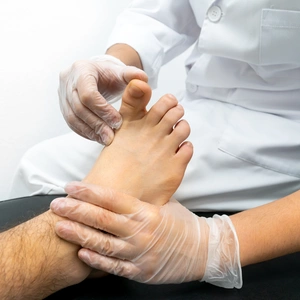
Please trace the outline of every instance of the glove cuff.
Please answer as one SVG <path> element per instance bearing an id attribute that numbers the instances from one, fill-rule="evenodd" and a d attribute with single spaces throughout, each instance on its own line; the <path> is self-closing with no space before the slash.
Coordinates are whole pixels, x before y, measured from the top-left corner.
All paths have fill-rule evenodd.
<path id="1" fill-rule="evenodd" d="M 91 57 L 90 59 L 97 62 L 103 62 L 107 61 L 112 62 L 120 66 L 126 66 L 121 60 L 111 55 L 105 54 L 104 55 L 96 56 Z"/>
<path id="2" fill-rule="evenodd" d="M 208 255 L 205 273 L 201 281 L 204 281 L 217 286 L 225 288 L 242 288 L 242 273 L 239 252 L 239 244 L 236 232 L 230 218 L 226 215 L 219 216 L 214 214 L 213 218 L 206 219 L 210 229 L 208 244 Z"/>

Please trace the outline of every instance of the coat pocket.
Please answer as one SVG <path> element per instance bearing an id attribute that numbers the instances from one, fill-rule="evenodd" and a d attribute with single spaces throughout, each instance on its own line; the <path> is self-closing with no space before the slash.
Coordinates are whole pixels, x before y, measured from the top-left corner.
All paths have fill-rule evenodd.
<path id="1" fill-rule="evenodd" d="M 261 24 L 260 59 L 260 64 L 263 65 L 288 64 L 295 64 L 300 65 L 300 11 L 277 10 L 271 9 L 263 9 L 262 13 Z"/>
<path id="2" fill-rule="evenodd" d="M 237 106 L 231 116 L 228 124 L 217 147 L 222 151 L 241 160 L 248 162 L 273 171 L 300 178 L 300 123 L 295 122 L 275 115 L 245 109 Z"/>

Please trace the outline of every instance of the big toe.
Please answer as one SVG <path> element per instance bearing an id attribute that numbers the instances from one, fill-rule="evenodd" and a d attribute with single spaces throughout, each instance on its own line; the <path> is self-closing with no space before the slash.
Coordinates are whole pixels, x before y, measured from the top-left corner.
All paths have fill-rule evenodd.
<path id="1" fill-rule="evenodd" d="M 125 90 L 122 97 L 122 103 L 120 109 L 120 113 L 124 120 L 133 120 L 138 119 L 142 117 L 146 114 L 146 107 L 150 100 L 152 92 L 150 86 L 146 82 L 139 80 L 135 79 L 135 80 L 130 81 Z"/>

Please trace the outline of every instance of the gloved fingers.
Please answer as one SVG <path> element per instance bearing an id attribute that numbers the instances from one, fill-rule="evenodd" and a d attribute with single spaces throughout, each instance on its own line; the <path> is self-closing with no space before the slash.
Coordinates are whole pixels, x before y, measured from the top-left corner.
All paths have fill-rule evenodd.
<path id="1" fill-rule="evenodd" d="M 63 104 L 66 100 L 67 96 L 67 92 L 69 80 L 68 78 L 70 74 L 71 70 L 71 68 L 69 68 L 65 70 L 60 72 L 59 77 L 59 83 L 58 94 L 60 102 L 60 104 Z"/>
<path id="2" fill-rule="evenodd" d="M 91 184 L 80 182 L 70 182 L 65 186 L 65 190 L 67 194 L 76 199 L 99 206 L 117 214 L 132 214 L 140 210 L 142 205 L 146 205 L 146 203 L 142 202 L 138 199 L 126 194 L 120 193 L 112 189 L 107 188 Z"/>
<path id="3" fill-rule="evenodd" d="M 99 135 L 95 134 L 94 130 L 91 128 L 85 123 L 74 115 L 74 121 L 76 117 L 76 128 L 74 125 L 70 124 L 67 125 L 75 132 L 82 137 L 90 140 L 95 141 L 103 145 L 107 145 L 105 143 Z"/>
<path id="4" fill-rule="evenodd" d="M 118 214 L 94 205 L 89 203 L 84 202 L 71 198 L 58 198 L 53 200 L 50 206 L 51 210 L 56 214 L 62 217 L 66 217 L 70 220 L 84 224 L 93 228 L 101 230 L 120 237 L 126 237 L 132 235 L 132 230 L 135 226 L 135 221 L 130 219 L 126 216 Z"/>
<path id="5" fill-rule="evenodd" d="M 128 84 L 131 80 L 136 79 L 143 80 L 141 81 L 148 82 L 148 77 L 146 73 L 142 70 L 138 68 L 131 66 L 125 66 L 121 74 L 122 79 Z"/>
<path id="6" fill-rule="evenodd" d="M 83 248 L 79 250 L 78 255 L 79 258 L 88 265 L 95 269 L 102 270 L 108 273 L 127 278 L 132 279 L 138 276 L 140 269 L 130 261 L 122 260 L 116 258 L 104 256 L 92 251 L 88 249 Z"/>
<path id="7" fill-rule="evenodd" d="M 120 259 L 127 259 L 131 257 L 133 252 L 133 248 L 131 244 L 121 239 L 114 236 L 90 227 L 84 225 L 79 223 L 67 220 L 63 220 L 56 223 L 55 230 L 57 235 L 62 238 L 74 244 L 78 244 L 82 247 L 89 249 L 98 253 L 102 255 L 113 257 L 117 257 Z"/>
<path id="8" fill-rule="evenodd" d="M 79 135 L 85 138 L 96 141 L 102 144 L 105 144 L 101 137 L 95 133 L 94 129 L 90 127 L 83 121 L 78 117 L 76 116 L 67 100 L 66 102 L 62 103 L 61 103 L 60 107 L 64 118 L 69 127 L 75 132 Z"/>
<path id="9" fill-rule="evenodd" d="M 104 121 L 112 128 L 116 128 L 117 129 L 121 126 L 122 120 L 121 116 L 117 110 L 113 106 L 109 104 L 103 96 L 98 90 L 98 83 L 96 79 L 93 75 L 80 75 L 78 79 L 76 86 L 77 91 L 80 102 L 86 107 L 90 109 L 90 110 Z"/>
<path id="10" fill-rule="evenodd" d="M 72 101 L 70 102 L 70 106 L 76 117 L 84 122 L 77 122 L 79 121 L 74 119 L 68 121 L 73 127 L 77 126 L 78 128 L 84 136 L 89 136 L 89 135 L 97 137 L 97 141 L 101 140 L 104 145 L 109 145 L 112 141 L 114 137 L 114 133 L 112 129 L 100 118 L 95 114 L 88 108 L 83 105 L 80 101 L 78 94 L 75 89 L 72 93 Z M 85 124 L 89 127 L 84 126 L 85 131 L 82 131 L 83 127 L 82 124 Z M 94 131 L 92 132 L 88 132 L 88 127 Z"/>
<path id="11" fill-rule="evenodd" d="M 60 82 L 58 92 L 61 106 L 64 117 L 69 126 L 78 134 L 89 139 L 100 141 L 103 144 L 110 144 L 114 136 L 113 128 L 120 128 L 122 121 L 120 113 L 106 101 L 109 98 L 115 98 L 120 96 L 126 85 L 124 81 L 120 76 L 121 70 L 126 66 L 116 59 L 104 56 L 99 62 L 89 60 L 77 61 L 71 67 L 60 73 Z M 88 127 L 92 128 L 99 137 L 95 137 Z M 83 122 L 77 122 L 80 118 Z M 82 126 L 84 122 L 88 126 Z"/>
<path id="12" fill-rule="evenodd" d="M 173 199 L 165 205 L 160 207 L 146 203 L 134 198 L 107 188 L 75 182 L 68 185 L 65 189 L 71 198 L 56 199 L 51 203 L 50 207 L 54 213 L 69 218 L 68 222 L 62 221 L 55 227 L 59 235 L 63 238 L 89 249 L 81 250 L 79 256 L 82 260 L 94 268 L 143 282 L 160 283 L 175 283 L 200 279 L 204 274 L 207 258 L 207 235 L 208 229 L 205 221 L 199 218 L 179 203 Z M 109 234 L 101 232 L 94 228 L 101 229 Z"/>

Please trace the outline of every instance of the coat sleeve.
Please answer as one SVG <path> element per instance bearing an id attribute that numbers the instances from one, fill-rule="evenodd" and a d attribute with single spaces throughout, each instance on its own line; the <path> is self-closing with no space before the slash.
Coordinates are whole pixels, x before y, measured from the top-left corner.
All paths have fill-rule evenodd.
<path id="1" fill-rule="evenodd" d="M 156 87 L 157 79 L 161 66 L 165 64 L 189 48 L 196 40 L 199 36 L 200 32 L 200 28 L 197 23 L 192 9 L 188 0 L 181 0 L 177 1 L 171 0 L 133 0 L 130 4 L 118 17 L 114 28 L 108 43 L 107 48 L 118 43 L 123 43 L 129 45 L 135 49 L 139 54 L 145 71 L 149 77 L 149 82 L 153 89 Z"/>

